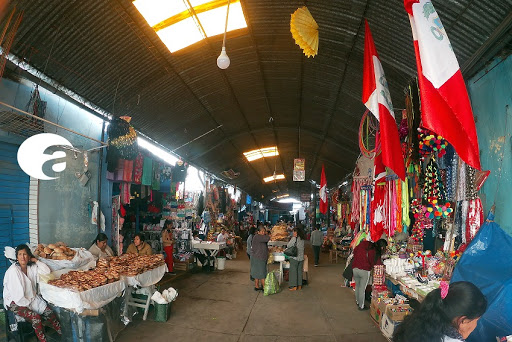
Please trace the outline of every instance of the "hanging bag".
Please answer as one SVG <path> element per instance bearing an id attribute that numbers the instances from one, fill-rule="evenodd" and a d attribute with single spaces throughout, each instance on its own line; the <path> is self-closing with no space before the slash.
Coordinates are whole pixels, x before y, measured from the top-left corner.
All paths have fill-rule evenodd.
<path id="1" fill-rule="evenodd" d="M 295 238 L 295 244 L 287 248 L 284 252 L 285 255 L 291 257 L 296 257 L 298 253 L 298 249 L 296 245 L 297 245 L 297 238 Z"/>

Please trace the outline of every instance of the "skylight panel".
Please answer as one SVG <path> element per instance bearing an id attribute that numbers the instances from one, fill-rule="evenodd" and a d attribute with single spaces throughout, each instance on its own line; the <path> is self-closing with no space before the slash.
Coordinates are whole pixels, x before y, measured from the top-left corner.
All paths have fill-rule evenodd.
<path id="1" fill-rule="evenodd" d="M 182 0 L 137 0 L 133 2 L 134 5 L 143 16 L 151 27 L 163 21 L 180 13 L 189 10 L 185 4 Z"/>
<path id="2" fill-rule="evenodd" d="M 243 153 L 249 162 L 260 159 L 260 158 L 277 156 L 279 154 L 278 150 L 276 146 L 271 146 L 273 147 L 268 147 L 254 150 L 246 152 Z"/>
<path id="3" fill-rule="evenodd" d="M 197 28 L 197 26 L 192 17 L 188 18 L 168 27 L 157 32 L 157 34 L 166 46 L 167 46 L 171 53 L 182 49 L 197 42 L 202 40 L 203 36 Z"/>
<path id="4" fill-rule="evenodd" d="M 200 22 L 204 29 L 207 36 L 210 37 L 224 33 L 227 8 L 227 5 L 197 14 Z M 228 21 L 228 27 L 227 32 L 232 31 L 237 29 L 246 28 L 247 26 L 240 2 L 232 3 L 230 5 Z"/>
<path id="5" fill-rule="evenodd" d="M 208 37 L 219 35 L 224 33 L 228 0 L 135 0 L 133 4 L 149 24 L 172 53 L 184 48 Z M 227 32 L 247 27 L 240 0 L 235 0 L 230 2 L 228 25 Z"/>
<path id="6" fill-rule="evenodd" d="M 285 179 L 285 175 L 283 174 L 277 174 L 279 175 L 275 175 L 267 177 L 266 177 L 263 179 L 265 183 L 266 183 L 279 180 L 283 180 Z"/>

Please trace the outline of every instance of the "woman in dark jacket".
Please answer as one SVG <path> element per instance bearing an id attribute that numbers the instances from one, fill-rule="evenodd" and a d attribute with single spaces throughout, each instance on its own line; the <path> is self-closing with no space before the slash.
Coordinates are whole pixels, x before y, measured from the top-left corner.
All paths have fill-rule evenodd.
<path id="1" fill-rule="evenodd" d="M 251 275 L 254 279 L 255 283 L 255 291 L 259 290 L 263 290 L 265 279 L 267 271 L 268 248 L 267 244 L 270 238 L 266 233 L 264 226 L 260 226 L 258 230 L 257 234 L 255 234 L 252 240 L 251 255 L 250 261 L 251 263 Z"/>
<path id="2" fill-rule="evenodd" d="M 361 310 L 367 310 L 364 305 L 366 288 L 368 284 L 371 272 L 374 265 L 382 264 L 381 256 L 387 245 L 387 243 L 384 239 L 380 239 L 375 243 L 364 240 L 354 249 L 353 264 L 353 277 L 356 284 L 356 303 L 360 311 Z"/>
<path id="3" fill-rule="evenodd" d="M 290 247 L 296 245 L 297 249 L 297 255 L 294 257 L 289 257 L 290 262 L 289 277 L 289 291 L 301 290 L 302 288 L 303 271 L 304 259 L 304 245 L 305 237 L 304 233 L 301 229 L 295 228 L 293 231 L 293 236 L 288 243 L 286 247 Z"/>

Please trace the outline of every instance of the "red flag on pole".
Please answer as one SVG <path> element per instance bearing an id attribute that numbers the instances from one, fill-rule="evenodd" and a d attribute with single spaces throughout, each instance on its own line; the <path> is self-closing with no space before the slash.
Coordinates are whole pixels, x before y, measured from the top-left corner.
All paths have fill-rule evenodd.
<path id="1" fill-rule="evenodd" d="M 320 193 L 319 191 L 320 197 L 320 211 L 322 214 L 326 214 L 328 206 L 327 201 L 327 184 L 324 165 L 322 165 L 321 177 L 320 188 Z"/>
<path id="2" fill-rule="evenodd" d="M 409 15 L 413 36 L 417 64 L 421 103 L 422 126 L 442 136 L 453 145 L 456 151 L 463 161 L 474 168 L 481 170 L 478 140 L 472 110 L 464 81 L 455 55 L 445 30 L 431 0 L 404 0 L 404 6 Z"/>
<path id="3" fill-rule="evenodd" d="M 393 108 L 387 83 L 385 76 L 371 33 L 368 23 L 365 19 L 365 43 L 364 56 L 363 79 L 363 93 L 362 100 L 365 105 L 379 121 L 382 151 L 382 160 L 383 164 L 391 169 L 403 180 L 405 180 L 405 169 L 395 116 L 394 117 Z"/>

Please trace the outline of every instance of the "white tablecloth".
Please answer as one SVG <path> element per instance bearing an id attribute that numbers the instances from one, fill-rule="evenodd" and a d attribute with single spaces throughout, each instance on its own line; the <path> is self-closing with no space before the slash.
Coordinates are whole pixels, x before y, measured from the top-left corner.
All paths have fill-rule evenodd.
<path id="1" fill-rule="evenodd" d="M 85 291 L 80 292 L 62 288 L 40 282 L 40 291 L 43 298 L 47 301 L 62 308 L 74 310 L 79 313 L 86 309 L 98 309 L 109 303 L 122 293 L 126 286 L 125 281 L 121 280 Z"/>
<path id="2" fill-rule="evenodd" d="M 164 264 L 154 269 L 145 272 L 136 276 L 126 277 L 126 285 L 134 287 L 147 287 L 156 284 L 163 276 L 167 270 L 167 265 Z"/>
<path id="3" fill-rule="evenodd" d="M 39 283 L 40 293 L 45 300 L 59 307 L 74 310 L 79 313 L 86 309 L 97 309 L 102 307 L 110 302 L 122 294 L 126 287 L 130 286 L 147 287 L 155 284 L 161 280 L 167 269 L 166 264 L 132 277 L 124 277 L 123 275 L 119 281 L 81 292 L 58 287 L 42 282 Z M 69 270 L 53 272 L 56 278 Z"/>

